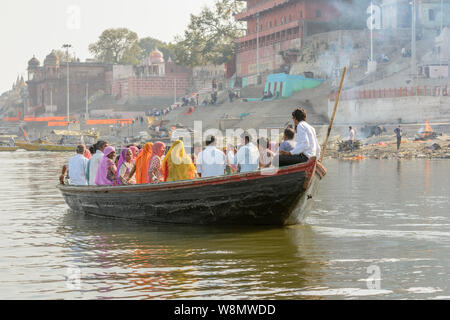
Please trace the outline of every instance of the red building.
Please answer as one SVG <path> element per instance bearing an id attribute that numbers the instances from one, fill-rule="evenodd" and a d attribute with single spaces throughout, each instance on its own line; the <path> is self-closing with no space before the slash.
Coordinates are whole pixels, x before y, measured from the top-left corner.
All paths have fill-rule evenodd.
<path id="1" fill-rule="evenodd" d="M 39 60 L 34 57 L 28 62 L 28 78 L 29 106 L 38 113 L 43 113 L 49 110 L 54 113 L 63 114 L 66 112 L 67 100 L 67 66 L 65 62 L 60 63 L 59 59 L 53 50 L 45 59 L 43 67 L 41 66 Z M 81 62 L 69 62 L 70 107 L 76 110 L 84 108 L 86 99 L 86 88 L 88 85 L 90 97 L 100 93 L 110 95 L 112 83 L 112 66 L 97 63 Z"/>
<path id="2" fill-rule="evenodd" d="M 175 94 L 179 97 L 184 95 L 192 88 L 192 70 L 176 64 L 169 58 L 167 62 L 164 59 L 163 53 L 156 49 L 150 54 L 148 58 L 144 59 L 140 65 L 136 66 L 114 66 L 113 71 L 113 77 L 112 94 L 118 98 L 173 98 Z"/>
<path id="3" fill-rule="evenodd" d="M 258 72 L 257 55 L 257 36 L 259 33 L 259 74 L 265 74 L 274 72 L 285 71 L 286 66 L 296 59 L 296 55 L 302 47 L 302 39 L 307 32 L 308 24 L 333 21 L 339 16 L 339 12 L 335 6 L 336 1 L 328 0 L 242 0 L 247 2 L 247 9 L 235 16 L 235 20 L 247 22 L 247 31 L 245 36 L 237 40 L 237 75 L 245 79 L 243 84 L 255 81 Z"/>

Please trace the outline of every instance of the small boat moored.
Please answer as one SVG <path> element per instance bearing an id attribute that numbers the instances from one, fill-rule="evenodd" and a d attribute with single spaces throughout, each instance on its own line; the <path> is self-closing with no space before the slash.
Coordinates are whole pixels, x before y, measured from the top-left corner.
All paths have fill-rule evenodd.
<path id="1" fill-rule="evenodd" d="M 14 139 L 18 137 L 14 135 L 0 135 L 0 152 L 13 152 L 18 150 L 19 149 L 18 145 L 17 147 Z"/>

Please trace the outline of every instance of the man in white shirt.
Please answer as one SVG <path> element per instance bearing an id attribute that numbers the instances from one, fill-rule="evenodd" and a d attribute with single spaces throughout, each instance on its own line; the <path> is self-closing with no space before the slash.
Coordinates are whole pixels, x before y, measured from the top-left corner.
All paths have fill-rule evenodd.
<path id="1" fill-rule="evenodd" d="M 354 129 L 350 126 L 349 129 L 349 142 L 350 148 L 353 153 L 354 150 L 354 146 L 355 138 L 356 134 Z"/>
<path id="2" fill-rule="evenodd" d="M 89 183 L 87 183 L 86 175 L 88 159 L 84 157 L 85 147 L 84 145 L 79 145 L 77 148 L 77 155 L 69 159 L 68 174 L 70 181 L 70 185 L 81 186 L 85 186 Z"/>
<path id="3" fill-rule="evenodd" d="M 90 186 L 95 186 L 95 180 L 99 165 L 104 155 L 104 151 L 107 146 L 108 148 L 108 144 L 104 141 L 98 141 L 96 145 L 96 152 L 94 156 L 89 160 L 87 178 L 88 176 L 88 182 Z"/>
<path id="4" fill-rule="evenodd" d="M 259 162 L 260 154 L 258 149 L 252 142 L 251 144 L 251 139 L 250 135 L 245 135 L 245 144 L 238 152 L 235 157 L 235 162 L 234 164 L 240 166 L 240 173 L 244 173 L 256 171 L 259 169 Z"/>
<path id="5" fill-rule="evenodd" d="M 197 171 L 201 176 L 203 178 L 222 176 L 225 174 L 226 164 L 226 156 L 221 150 L 217 149 L 215 145 L 216 139 L 213 135 L 207 139 L 206 143 L 206 147 L 204 151 L 200 152 L 197 157 Z"/>
<path id="6" fill-rule="evenodd" d="M 292 114 L 295 125 L 297 128 L 297 132 L 295 136 L 295 140 L 296 146 L 291 152 L 280 152 L 279 161 L 279 166 L 282 167 L 307 162 L 313 157 L 320 158 L 321 147 L 317 139 L 316 130 L 306 122 L 307 114 L 303 108 L 299 108 Z"/>

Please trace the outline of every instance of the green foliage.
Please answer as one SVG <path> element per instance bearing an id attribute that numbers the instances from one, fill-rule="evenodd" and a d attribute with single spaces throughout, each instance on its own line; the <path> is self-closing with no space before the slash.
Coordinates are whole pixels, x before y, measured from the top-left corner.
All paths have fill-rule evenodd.
<path id="1" fill-rule="evenodd" d="M 242 36 L 244 30 L 242 24 L 235 21 L 234 14 L 243 10 L 244 5 L 242 1 L 232 0 L 217 0 L 212 8 L 205 7 L 198 16 L 191 14 L 190 23 L 185 31 L 184 36 L 175 38 L 174 52 L 178 63 L 190 66 L 196 66 L 208 64 L 213 64 L 217 65 L 232 61 L 235 53 L 235 43 L 236 39 Z"/>
<path id="2" fill-rule="evenodd" d="M 175 60 L 175 56 L 174 45 L 170 43 L 167 43 L 151 37 L 147 37 L 141 39 L 138 44 L 142 50 L 142 57 L 143 59 L 149 56 L 153 51 L 157 49 L 161 51 L 163 54 L 166 61 L 167 61 L 170 56 L 173 60 Z"/>
<path id="3" fill-rule="evenodd" d="M 125 28 L 120 28 L 116 29 L 108 29 L 103 32 L 96 43 L 89 45 L 89 51 L 94 54 L 97 60 L 107 64 L 138 64 L 142 55 L 142 50 L 138 44 L 139 39 L 137 33 Z"/>

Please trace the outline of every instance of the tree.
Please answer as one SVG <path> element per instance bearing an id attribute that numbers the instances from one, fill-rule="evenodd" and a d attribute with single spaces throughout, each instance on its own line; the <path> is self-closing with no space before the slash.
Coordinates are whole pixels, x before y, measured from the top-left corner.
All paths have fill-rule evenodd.
<path id="1" fill-rule="evenodd" d="M 175 58 L 175 53 L 173 48 L 173 44 L 164 42 L 154 38 L 150 37 L 146 37 L 141 39 L 138 44 L 142 50 L 142 58 L 144 58 L 148 57 L 151 53 L 157 49 L 161 51 L 163 54 L 166 60 L 170 57 L 171 57 L 173 61 Z"/>
<path id="2" fill-rule="evenodd" d="M 89 45 L 89 51 L 100 61 L 107 64 L 138 64 L 142 54 L 142 50 L 138 44 L 139 39 L 137 33 L 125 28 L 119 28 L 117 29 L 108 29 L 103 32 L 96 43 Z"/>
<path id="3" fill-rule="evenodd" d="M 212 8 L 205 7 L 198 16 L 191 14 L 191 20 L 185 32 L 183 37 L 176 37 L 174 48 L 177 62 L 181 64 L 192 66 L 197 66 L 211 63 L 217 65 L 229 62 L 233 60 L 235 53 L 235 43 L 236 39 L 242 36 L 244 29 L 242 24 L 234 20 L 234 14 L 243 10 L 243 2 L 235 0 L 217 0 Z"/>

